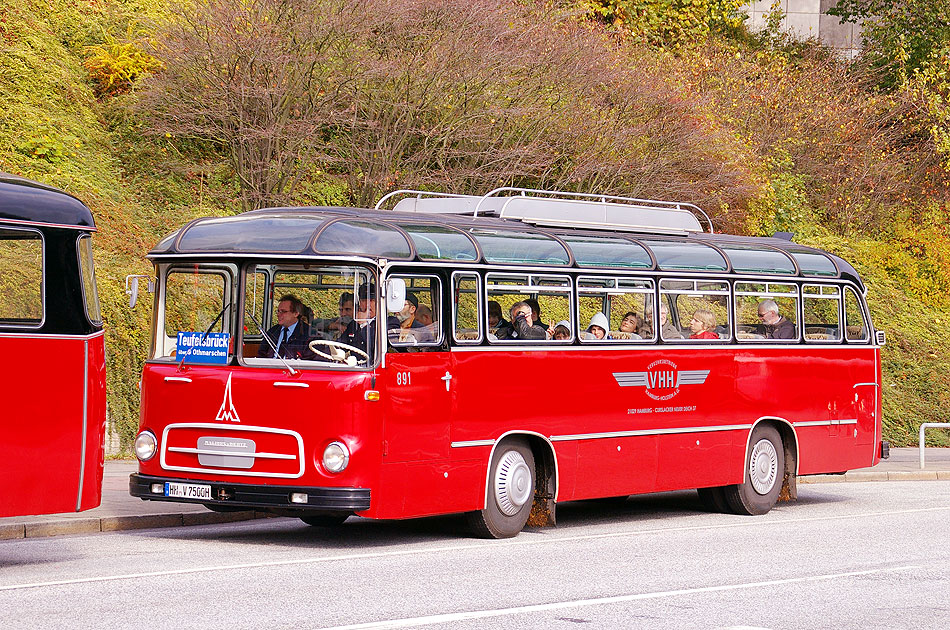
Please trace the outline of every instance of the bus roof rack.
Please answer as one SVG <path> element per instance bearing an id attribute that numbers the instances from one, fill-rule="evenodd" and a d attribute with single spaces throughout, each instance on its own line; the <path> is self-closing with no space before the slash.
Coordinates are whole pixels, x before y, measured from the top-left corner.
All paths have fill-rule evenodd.
<path id="1" fill-rule="evenodd" d="M 671 234 L 683 234 L 703 231 L 699 216 L 705 220 L 710 233 L 714 232 L 710 217 L 696 205 L 682 202 L 672 202 L 607 195 L 508 187 L 501 187 L 481 196 L 413 190 L 396 190 L 382 197 L 375 206 L 378 211 L 386 201 L 399 196 L 405 197 L 394 204 L 393 211 L 410 213 L 482 216 L 494 216 L 540 226 Z"/>

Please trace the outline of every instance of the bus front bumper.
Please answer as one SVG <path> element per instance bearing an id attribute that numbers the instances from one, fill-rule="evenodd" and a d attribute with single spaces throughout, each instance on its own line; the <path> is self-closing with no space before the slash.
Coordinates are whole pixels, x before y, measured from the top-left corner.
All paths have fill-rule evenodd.
<path id="1" fill-rule="evenodd" d="M 304 487 L 242 484 L 214 481 L 159 477 L 134 473 L 130 475 L 129 490 L 131 495 L 146 500 L 166 501 L 202 504 L 212 508 L 220 508 L 224 510 L 253 508 L 264 509 L 318 510 L 322 512 L 356 512 L 368 510 L 370 506 L 370 488 L 329 487 Z M 171 490 L 186 490 L 194 496 L 169 496 Z"/>

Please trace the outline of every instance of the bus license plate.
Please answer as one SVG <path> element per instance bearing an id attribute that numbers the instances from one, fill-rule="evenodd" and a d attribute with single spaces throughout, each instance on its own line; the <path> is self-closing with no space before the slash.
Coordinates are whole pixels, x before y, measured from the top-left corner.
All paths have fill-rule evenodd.
<path id="1" fill-rule="evenodd" d="M 211 485 L 190 484 L 167 482 L 164 485 L 164 495 L 168 497 L 207 500 L 211 500 Z"/>

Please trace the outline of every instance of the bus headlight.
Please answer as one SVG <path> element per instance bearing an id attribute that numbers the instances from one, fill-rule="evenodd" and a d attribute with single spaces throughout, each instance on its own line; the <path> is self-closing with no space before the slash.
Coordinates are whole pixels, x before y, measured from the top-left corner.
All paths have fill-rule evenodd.
<path id="1" fill-rule="evenodd" d="M 346 446 L 341 442 L 332 442 L 326 448 L 323 455 L 323 465 L 326 470 L 332 473 L 337 473 L 341 472 L 347 467 L 349 458 L 349 452 Z"/>
<path id="2" fill-rule="evenodd" d="M 154 434 L 150 431 L 141 431 L 136 438 L 134 444 L 135 454 L 140 461 L 148 461 L 153 457 L 157 451 L 157 440 Z"/>

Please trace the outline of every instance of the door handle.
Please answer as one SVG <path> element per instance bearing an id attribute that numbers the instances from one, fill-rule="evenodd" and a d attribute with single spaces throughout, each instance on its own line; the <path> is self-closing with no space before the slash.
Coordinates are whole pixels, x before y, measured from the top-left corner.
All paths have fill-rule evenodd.
<path id="1" fill-rule="evenodd" d="M 450 392 L 450 383 L 453 377 L 450 373 L 451 372 L 446 371 L 445 375 L 440 379 L 444 381 L 447 393 L 449 390 Z"/>

